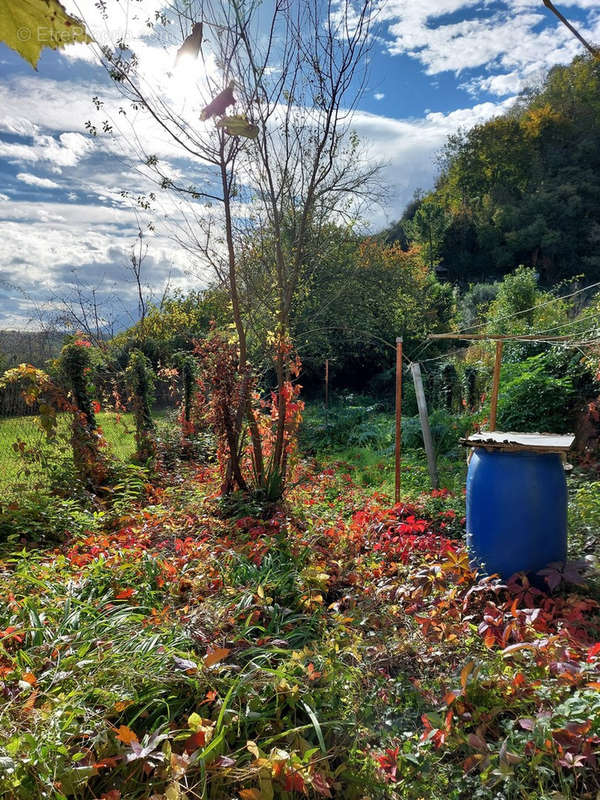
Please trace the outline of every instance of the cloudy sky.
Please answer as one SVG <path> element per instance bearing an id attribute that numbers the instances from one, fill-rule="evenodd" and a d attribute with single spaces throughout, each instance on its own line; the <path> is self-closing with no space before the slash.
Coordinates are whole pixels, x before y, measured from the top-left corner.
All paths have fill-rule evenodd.
<path id="1" fill-rule="evenodd" d="M 205 178 L 197 162 L 185 157 L 145 119 L 118 114 L 123 102 L 90 47 L 75 45 L 58 52 L 45 50 L 36 73 L 13 52 L 0 43 L 0 328 L 36 328 L 39 315 L 60 311 L 62 299 L 95 294 L 107 315 L 112 315 L 119 327 L 135 318 L 135 289 L 127 267 L 139 225 L 149 222 L 132 199 L 153 189 L 147 169 L 139 160 L 139 137 L 144 138 L 143 149 L 159 156 L 165 174 L 197 185 Z M 366 209 L 366 223 L 375 231 L 396 220 L 417 188 L 429 188 L 435 176 L 435 158 L 450 133 L 504 112 L 524 86 L 535 84 L 550 66 L 569 62 L 582 48 L 545 8 L 541 0 L 389 0 L 384 5 L 369 68 L 369 84 L 352 124 L 374 158 L 384 159 L 388 191 L 385 203 Z M 95 0 L 63 0 L 70 11 L 85 18 L 88 28 L 99 42 L 115 40 L 126 29 L 128 42 L 137 53 L 149 86 L 161 96 L 168 96 L 181 115 L 196 115 L 202 101 L 194 98 L 194 82 L 174 70 L 174 57 L 182 36 L 176 30 L 159 44 L 150 38 L 147 23 L 164 5 L 163 0 L 145 0 L 141 3 L 108 0 L 108 20 L 99 15 Z M 168 193 L 158 191 L 153 211 L 155 230 L 146 234 L 145 280 L 156 298 L 166 288 L 197 286 L 207 279 L 203 266 L 173 240 L 182 210 Z M 592 0 L 561 0 L 558 5 L 591 41 L 600 41 L 600 3 Z M 102 134 L 101 121 L 109 117 L 114 126 L 111 135 Z M 98 137 L 89 136 L 87 122 L 97 125 Z M 105 105 L 98 112 L 92 98 L 99 97 Z"/>

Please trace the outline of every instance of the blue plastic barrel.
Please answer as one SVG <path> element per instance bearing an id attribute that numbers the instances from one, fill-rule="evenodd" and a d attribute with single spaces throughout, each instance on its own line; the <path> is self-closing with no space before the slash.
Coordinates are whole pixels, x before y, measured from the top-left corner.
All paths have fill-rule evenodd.
<path id="1" fill-rule="evenodd" d="M 467 541 L 473 566 L 490 574 L 499 573 L 504 579 L 518 571 L 537 572 L 550 562 L 565 561 L 567 552 L 567 490 L 563 464 L 559 454 L 521 451 L 508 452 L 477 447 L 473 452 L 467 474 L 466 508 Z"/>

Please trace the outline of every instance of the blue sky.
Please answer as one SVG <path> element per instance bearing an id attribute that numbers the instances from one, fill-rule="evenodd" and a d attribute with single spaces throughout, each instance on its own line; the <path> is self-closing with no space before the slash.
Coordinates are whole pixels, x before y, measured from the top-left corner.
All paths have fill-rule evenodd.
<path id="1" fill-rule="evenodd" d="M 108 114 L 96 112 L 91 98 L 100 96 L 117 124 L 120 100 L 90 47 L 74 45 L 62 52 L 44 51 L 36 73 L 10 49 L 0 46 L 0 328 L 37 327 L 39 314 L 59 313 L 64 299 L 95 293 L 119 328 L 135 318 L 135 290 L 127 266 L 140 217 L 124 190 L 135 196 L 153 189 L 146 169 L 140 163 L 130 127 L 122 126 L 111 136 L 89 137 L 85 120 L 97 123 Z M 538 0 L 388 0 L 383 5 L 369 69 L 369 84 L 352 123 L 373 158 L 385 160 L 386 202 L 364 209 L 365 227 L 375 231 L 396 220 L 417 188 L 429 188 L 435 178 L 435 157 L 449 134 L 506 111 L 522 88 L 537 83 L 551 65 L 569 62 L 582 48 Z M 192 110 L 184 89 L 170 74 L 178 44 L 177 33 L 166 46 L 157 47 L 149 40 L 146 19 L 161 9 L 164 0 L 146 0 L 141 4 L 108 0 L 109 24 L 99 17 L 94 0 L 67 0 L 68 10 L 83 17 L 97 40 L 114 37 L 125 25 L 150 81 L 154 80 L 160 91 L 181 92 L 179 108 Z M 180 210 L 171 196 L 159 192 L 154 218 L 155 231 L 149 234 L 145 274 L 149 290 L 159 297 L 165 288 L 199 286 L 209 278 L 206 268 L 175 242 L 173 222 Z M 151 151 L 158 153 L 170 175 L 201 179 L 202 169 L 184 158 L 156 131 L 144 130 Z M 600 1 L 568 0 L 558 5 L 592 42 L 600 40 Z"/>

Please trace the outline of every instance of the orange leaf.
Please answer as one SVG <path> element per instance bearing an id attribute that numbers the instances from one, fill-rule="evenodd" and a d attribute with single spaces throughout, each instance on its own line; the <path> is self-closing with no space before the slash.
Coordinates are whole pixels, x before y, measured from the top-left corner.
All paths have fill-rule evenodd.
<path id="1" fill-rule="evenodd" d="M 259 789 L 244 789 L 238 791 L 239 797 L 240 795 L 241 800 L 261 800 L 262 794 Z"/>
<path id="2" fill-rule="evenodd" d="M 463 668 L 460 675 L 460 683 L 463 690 L 465 689 L 470 673 L 473 671 L 475 665 L 475 661 L 469 661 Z"/>
<path id="3" fill-rule="evenodd" d="M 117 735 L 117 739 L 127 745 L 131 744 L 133 742 L 138 742 L 138 738 L 136 734 L 128 727 L 124 725 L 121 725 L 118 730 Z"/>
<path id="4" fill-rule="evenodd" d="M 29 711 L 33 709 L 36 700 L 38 695 L 38 691 L 34 689 L 30 694 L 28 698 L 22 706 L 22 710 Z"/>
<path id="5" fill-rule="evenodd" d="M 107 757 L 93 764 L 93 767 L 97 769 L 108 768 L 112 768 L 116 767 L 120 759 L 121 758 L 115 757 Z"/>
<path id="6" fill-rule="evenodd" d="M 230 654 L 230 650 L 225 648 L 218 648 L 211 651 L 204 657 L 204 663 L 206 667 L 212 666 L 218 663 L 224 659 Z"/>
<path id="7" fill-rule="evenodd" d="M 586 687 L 594 689 L 600 691 L 600 682 L 590 682 L 586 684 Z"/>
<path id="8" fill-rule="evenodd" d="M 115 599 L 123 600 L 128 599 L 134 595 L 136 590 L 132 588 L 128 588 L 121 591 L 115 595 Z"/>
<path id="9" fill-rule="evenodd" d="M 30 672 L 28 672 L 24 674 L 23 673 L 22 680 L 28 683 L 33 686 L 37 683 L 37 680 L 34 674 Z"/>

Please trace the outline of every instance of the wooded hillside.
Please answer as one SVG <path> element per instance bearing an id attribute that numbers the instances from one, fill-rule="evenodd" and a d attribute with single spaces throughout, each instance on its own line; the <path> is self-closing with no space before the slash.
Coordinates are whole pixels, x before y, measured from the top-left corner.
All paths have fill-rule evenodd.
<path id="1" fill-rule="evenodd" d="M 546 286 L 583 273 L 590 282 L 600 277 L 600 64 L 588 57 L 578 57 L 570 65 L 552 68 L 542 85 L 523 94 L 510 112 L 450 138 L 441 156 L 441 171 L 434 190 L 409 205 L 401 221 L 386 234 L 390 240 L 421 243 L 430 263 L 439 265 L 447 279 L 462 284 L 500 277 L 520 264 L 535 267 Z"/>

